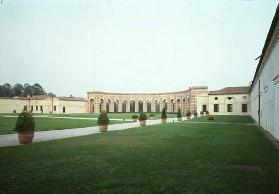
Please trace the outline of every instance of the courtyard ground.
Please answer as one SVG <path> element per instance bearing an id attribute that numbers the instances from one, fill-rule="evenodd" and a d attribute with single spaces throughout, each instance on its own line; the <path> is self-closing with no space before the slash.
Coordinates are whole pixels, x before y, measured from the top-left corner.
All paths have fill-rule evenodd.
<path id="1" fill-rule="evenodd" d="M 66 192 L 70 193 L 83 192 L 120 193 L 208 193 L 268 193 L 272 194 L 279 193 L 279 152 L 255 125 L 247 125 L 246 119 L 234 123 L 244 123 L 231 125 L 219 123 L 194 123 L 189 121 L 148 126 L 144 128 L 138 128 L 65 139 L 20 146 L 0 148 L 0 193 L 53 193 Z"/>

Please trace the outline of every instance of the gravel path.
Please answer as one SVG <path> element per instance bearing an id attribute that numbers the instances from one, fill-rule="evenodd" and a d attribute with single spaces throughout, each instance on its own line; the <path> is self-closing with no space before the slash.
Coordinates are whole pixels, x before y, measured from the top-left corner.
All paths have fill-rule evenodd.
<path id="1" fill-rule="evenodd" d="M 55 130 L 45 131 L 41 131 L 35 132 L 33 142 L 39 142 L 53 140 L 58 139 L 62 139 L 72 137 L 82 136 L 91 134 L 100 133 L 98 129 L 99 129 L 98 125 L 93 127 L 79 128 L 69 129 Z M 6 135 L 0 135 L 0 147 L 4 147 L 11 146 L 20 145 L 18 141 L 18 137 L 17 134 L 8 134 Z M 119 124 L 109 125 L 108 131 L 114 131 L 132 128 L 139 127 L 139 122 L 133 122 L 131 123 L 125 123 Z M 147 125 L 156 125 L 161 123 L 160 119 L 156 120 L 147 120 Z M 170 118 L 169 117 L 168 122 L 177 122 L 177 118 Z M 184 121 L 187 118 L 183 118 Z"/>

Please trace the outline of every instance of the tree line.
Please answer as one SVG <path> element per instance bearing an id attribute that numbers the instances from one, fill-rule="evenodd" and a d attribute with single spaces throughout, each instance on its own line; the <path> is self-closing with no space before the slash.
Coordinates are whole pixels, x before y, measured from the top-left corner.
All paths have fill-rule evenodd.
<path id="1" fill-rule="evenodd" d="M 33 85 L 26 83 L 23 85 L 18 83 L 14 85 L 8 84 L 10 83 L 6 83 L 2 85 L 0 85 L 0 96 L 3 97 L 9 97 L 22 96 L 26 97 L 28 96 L 41 95 L 45 95 L 54 96 L 56 95 L 50 92 L 48 94 L 40 84 L 36 83 Z"/>

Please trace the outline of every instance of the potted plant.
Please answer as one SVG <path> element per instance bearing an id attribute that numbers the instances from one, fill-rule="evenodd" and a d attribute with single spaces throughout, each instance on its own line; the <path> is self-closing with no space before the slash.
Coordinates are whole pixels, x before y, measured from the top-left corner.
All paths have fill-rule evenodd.
<path id="1" fill-rule="evenodd" d="M 98 117 L 98 121 L 97 122 L 99 126 L 99 131 L 104 132 L 106 132 L 108 128 L 109 120 L 109 119 L 106 112 L 101 112 Z"/>
<path id="2" fill-rule="evenodd" d="M 202 111 L 200 111 L 200 115 L 203 115 L 205 113 Z"/>
<path id="3" fill-rule="evenodd" d="M 167 119 L 166 109 L 164 108 L 163 108 L 161 116 L 161 121 L 162 123 L 166 123 Z"/>
<path id="4" fill-rule="evenodd" d="M 35 122 L 31 114 L 32 113 L 26 112 L 28 111 L 23 111 L 23 112 L 19 114 L 16 122 L 15 131 L 19 132 L 18 133 L 18 138 L 20 143 L 23 144 L 31 143 L 33 139 L 34 135 L 35 127 Z"/>
<path id="5" fill-rule="evenodd" d="M 134 114 L 135 115 L 132 115 L 133 122 L 136 122 L 138 118 L 138 115 Z"/>
<path id="6" fill-rule="evenodd" d="M 208 115 L 207 118 L 207 120 L 212 121 L 214 120 L 214 117 L 212 115 Z"/>
<path id="7" fill-rule="evenodd" d="M 145 127 L 146 123 L 147 117 L 145 113 L 140 113 L 139 119 L 140 123 L 140 126 Z"/>
<path id="8" fill-rule="evenodd" d="M 179 107 L 177 114 L 177 119 L 178 121 L 182 121 L 182 116 L 180 108 Z"/>
<path id="9" fill-rule="evenodd" d="M 195 112 L 193 114 L 196 119 L 198 115 L 197 111 L 193 111 Z"/>
<path id="10" fill-rule="evenodd" d="M 207 116 L 208 114 L 209 116 L 209 111 L 205 111 Z"/>
<path id="11" fill-rule="evenodd" d="M 186 115 L 187 119 L 190 119 L 191 115 L 191 112 L 188 110 L 187 109 Z"/>

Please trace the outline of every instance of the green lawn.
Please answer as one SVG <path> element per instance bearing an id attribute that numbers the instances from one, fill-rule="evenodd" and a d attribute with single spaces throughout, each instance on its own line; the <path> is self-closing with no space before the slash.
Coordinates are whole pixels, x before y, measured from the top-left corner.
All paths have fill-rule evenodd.
<path id="1" fill-rule="evenodd" d="M 100 113 L 85 113 L 67 114 L 45 114 L 33 113 L 34 116 L 45 116 L 62 117 L 70 117 L 87 118 L 97 118 L 99 114 Z M 139 115 L 139 113 L 108 113 L 109 118 L 116 119 L 133 119 L 131 118 L 133 114 Z M 161 113 L 144 113 L 149 117 L 150 114 L 155 114 L 155 118 L 159 119 L 161 117 Z M 17 116 L 19 114 L 17 113 L 0 113 L 0 116 L 3 115 Z M 167 116 L 170 118 L 176 117 L 177 113 L 167 113 Z"/>
<path id="2" fill-rule="evenodd" d="M 104 133 L 86 136 L 13 147 L 0 148 L 0 193 L 75 193 L 79 192 L 98 193 L 189 193 L 228 194 L 232 193 L 255 194 L 272 194 L 279 193 L 279 152 L 255 125 L 231 125 L 184 122 L 174 123 L 130 129 L 122 131 Z"/>
<path id="3" fill-rule="evenodd" d="M 90 120 L 86 119 L 82 120 L 81 119 L 77 119 L 49 118 L 34 117 L 34 118 L 36 125 L 36 131 L 46 130 L 63 129 L 76 128 L 83 127 L 96 126 L 97 124 L 97 120 Z M 13 129 L 14 129 L 17 117 L 1 117 L 0 115 L 0 134 L 2 134 L 15 133 Z M 110 125 L 111 124 L 123 123 L 125 121 L 110 121 Z"/>
<path id="4" fill-rule="evenodd" d="M 244 115 L 213 115 L 214 119 L 213 121 L 209 121 L 207 120 L 207 116 L 204 116 L 189 120 L 189 121 L 194 122 L 217 122 L 234 123 L 250 123 L 250 124 L 254 123 L 254 119 L 253 121 L 252 117 Z"/>

